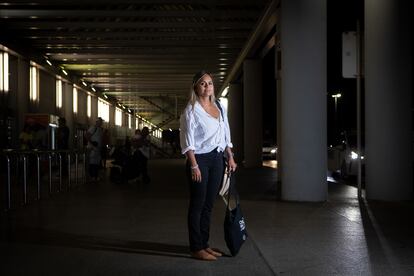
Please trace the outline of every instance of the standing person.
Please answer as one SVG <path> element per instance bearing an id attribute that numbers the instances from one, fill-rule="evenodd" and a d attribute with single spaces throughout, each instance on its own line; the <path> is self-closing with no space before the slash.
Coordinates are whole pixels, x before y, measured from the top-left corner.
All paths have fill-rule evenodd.
<path id="1" fill-rule="evenodd" d="M 70 149 L 69 148 L 69 140 L 70 130 L 68 126 L 66 124 L 66 119 L 63 117 L 62 117 L 58 119 L 58 126 L 56 134 L 57 149 L 64 150 Z"/>
<path id="2" fill-rule="evenodd" d="M 210 248 L 208 242 L 209 238 L 210 222 L 211 214 L 214 202 L 218 193 L 224 172 L 224 156 L 226 156 L 228 169 L 235 172 L 237 165 L 233 158 L 231 138 L 227 115 L 227 112 L 221 104 L 215 100 L 213 79 L 211 74 L 205 71 L 200 71 L 194 75 L 189 102 L 180 118 L 180 140 L 182 152 L 187 158 L 186 166 L 188 179 L 190 186 L 190 200 L 188 212 L 188 225 L 190 249 L 192 257 L 197 259 L 211 261 L 222 255 L 221 253 Z"/>
<path id="3" fill-rule="evenodd" d="M 131 142 L 134 149 L 138 149 L 139 147 L 140 140 L 142 136 L 141 131 L 140 129 L 136 129 L 135 132 L 135 133 L 132 137 Z"/>
<path id="4" fill-rule="evenodd" d="M 87 146 L 89 153 L 89 174 L 93 182 L 94 181 L 99 181 L 98 174 L 101 163 L 101 150 L 102 146 L 103 128 L 102 129 L 103 119 L 99 116 L 96 121 L 95 126 L 91 126 L 86 133 L 86 138 L 88 141 L 88 146 Z"/>
<path id="5" fill-rule="evenodd" d="M 138 169 L 140 174 L 142 174 L 142 179 L 145 184 L 148 184 L 151 180 L 148 173 L 148 160 L 150 157 L 150 148 L 149 133 L 149 129 L 148 127 L 144 127 L 141 131 L 137 132 L 134 140 L 134 144 L 137 150 L 136 150 L 134 154 L 137 159 L 138 163 Z"/>
<path id="6" fill-rule="evenodd" d="M 102 166 L 105 171 L 106 169 L 106 167 L 108 152 L 109 141 L 110 139 L 109 131 L 106 127 L 103 131 L 102 143 L 101 152 Z"/>
<path id="7" fill-rule="evenodd" d="M 33 148 L 33 132 L 31 126 L 27 123 L 25 123 L 22 131 L 19 135 L 19 139 L 20 147 L 21 150 L 29 150 Z"/>
<path id="8" fill-rule="evenodd" d="M 68 150 L 69 148 L 69 140 L 70 130 L 68 126 L 66 124 L 66 118 L 62 117 L 58 119 L 58 127 L 56 133 L 56 141 L 57 147 L 55 147 L 59 150 Z M 63 176 L 67 176 L 68 174 L 67 158 L 66 153 L 63 155 L 62 162 L 62 172 Z"/>
<path id="9" fill-rule="evenodd" d="M 131 140 L 129 136 L 126 136 L 125 138 L 124 147 L 125 151 L 126 151 L 128 156 L 132 155 L 131 154 L 132 147 Z"/>
<path id="10" fill-rule="evenodd" d="M 37 122 L 33 125 L 32 129 L 33 131 L 33 142 L 32 144 L 34 149 L 40 150 L 44 150 L 48 148 L 48 141 L 46 126 L 43 125 Z"/>

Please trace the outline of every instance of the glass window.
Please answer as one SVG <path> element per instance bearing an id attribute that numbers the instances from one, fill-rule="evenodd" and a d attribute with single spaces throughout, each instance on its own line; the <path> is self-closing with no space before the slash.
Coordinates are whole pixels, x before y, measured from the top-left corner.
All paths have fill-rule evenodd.
<path id="1" fill-rule="evenodd" d="M 115 125 L 120 126 L 122 126 L 122 110 L 120 108 L 116 107 L 115 114 Z"/>
<path id="2" fill-rule="evenodd" d="M 87 115 L 89 119 L 91 116 L 91 96 L 89 95 L 87 95 Z"/>
<path id="3" fill-rule="evenodd" d="M 38 74 L 38 68 L 32 62 L 32 66 L 30 68 L 30 93 L 29 97 L 31 101 L 37 101 L 38 99 L 38 85 L 39 81 Z"/>
<path id="4" fill-rule="evenodd" d="M 8 92 L 9 90 L 9 58 L 8 53 L 4 52 L 0 52 L 0 91 Z"/>
<path id="5" fill-rule="evenodd" d="M 58 108 L 62 108 L 62 81 L 59 79 L 57 79 L 56 82 L 56 107 Z"/>
<path id="6" fill-rule="evenodd" d="M 108 103 L 100 98 L 98 98 L 98 117 L 100 117 L 106 121 L 107 122 L 109 122 L 109 103 Z"/>
<path id="7" fill-rule="evenodd" d="M 73 112 L 76 113 L 77 113 L 78 109 L 78 92 L 76 87 L 73 87 Z"/>

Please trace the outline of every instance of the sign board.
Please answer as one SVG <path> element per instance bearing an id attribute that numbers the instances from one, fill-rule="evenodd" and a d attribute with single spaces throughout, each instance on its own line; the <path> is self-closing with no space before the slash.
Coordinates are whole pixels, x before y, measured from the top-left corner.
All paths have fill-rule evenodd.
<path id="1" fill-rule="evenodd" d="M 357 33 L 355 32 L 344 32 L 342 35 L 342 76 L 345 78 L 356 78 L 357 74 Z"/>
<path id="2" fill-rule="evenodd" d="M 25 114 L 25 123 L 32 124 L 38 124 L 44 127 L 48 127 L 50 123 L 57 125 L 58 116 L 50 114 L 36 113 L 29 113 Z"/>

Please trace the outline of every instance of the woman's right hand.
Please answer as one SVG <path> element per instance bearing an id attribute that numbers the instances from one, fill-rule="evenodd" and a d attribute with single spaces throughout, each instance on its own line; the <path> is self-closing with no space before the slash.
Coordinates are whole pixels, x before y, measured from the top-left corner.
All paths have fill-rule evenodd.
<path id="1" fill-rule="evenodd" d="M 197 168 L 193 169 L 191 169 L 192 179 L 192 181 L 197 182 L 201 182 L 201 172 L 198 166 Z"/>

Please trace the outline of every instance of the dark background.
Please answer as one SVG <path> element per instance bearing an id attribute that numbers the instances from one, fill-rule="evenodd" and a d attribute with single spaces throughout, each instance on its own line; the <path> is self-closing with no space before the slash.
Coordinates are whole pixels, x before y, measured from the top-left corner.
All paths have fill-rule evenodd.
<path id="1" fill-rule="evenodd" d="M 339 134 L 345 130 L 349 134 L 355 133 L 356 129 L 356 79 L 346 79 L 342 77 L 342 33 L 348 31 L 356 31 L 358 19 L 360 26 L 364 25 L 363 18 L 364 10 L 363 1 L 351 0 L 337 0 L 335 1 L 328 1 L 327 10 L 327 89 L 326 93 L 327 107 L 327 117 L 328 145 L 337 145 L 343 137 Z M 263 140 L 277 145 L 277 98 L 274 62 L 275 58 L 275 52 L 274 48 L 267 53 L 263 60 L 263 78 L 264 82 L 263 101 Z M 343 95 L 338 99 L 337 110 L 337 120 L 335 123 L 335 102 L 331 95 L 339 93 Z M 361 103 L 361 114 L 364 115 L 364 97 L 363 80 L 362 78 Z M 363 28 L 361 27 L 361 37 L 363 38 Z M 360 122 L 364 122 L 363 116 Z"/>

